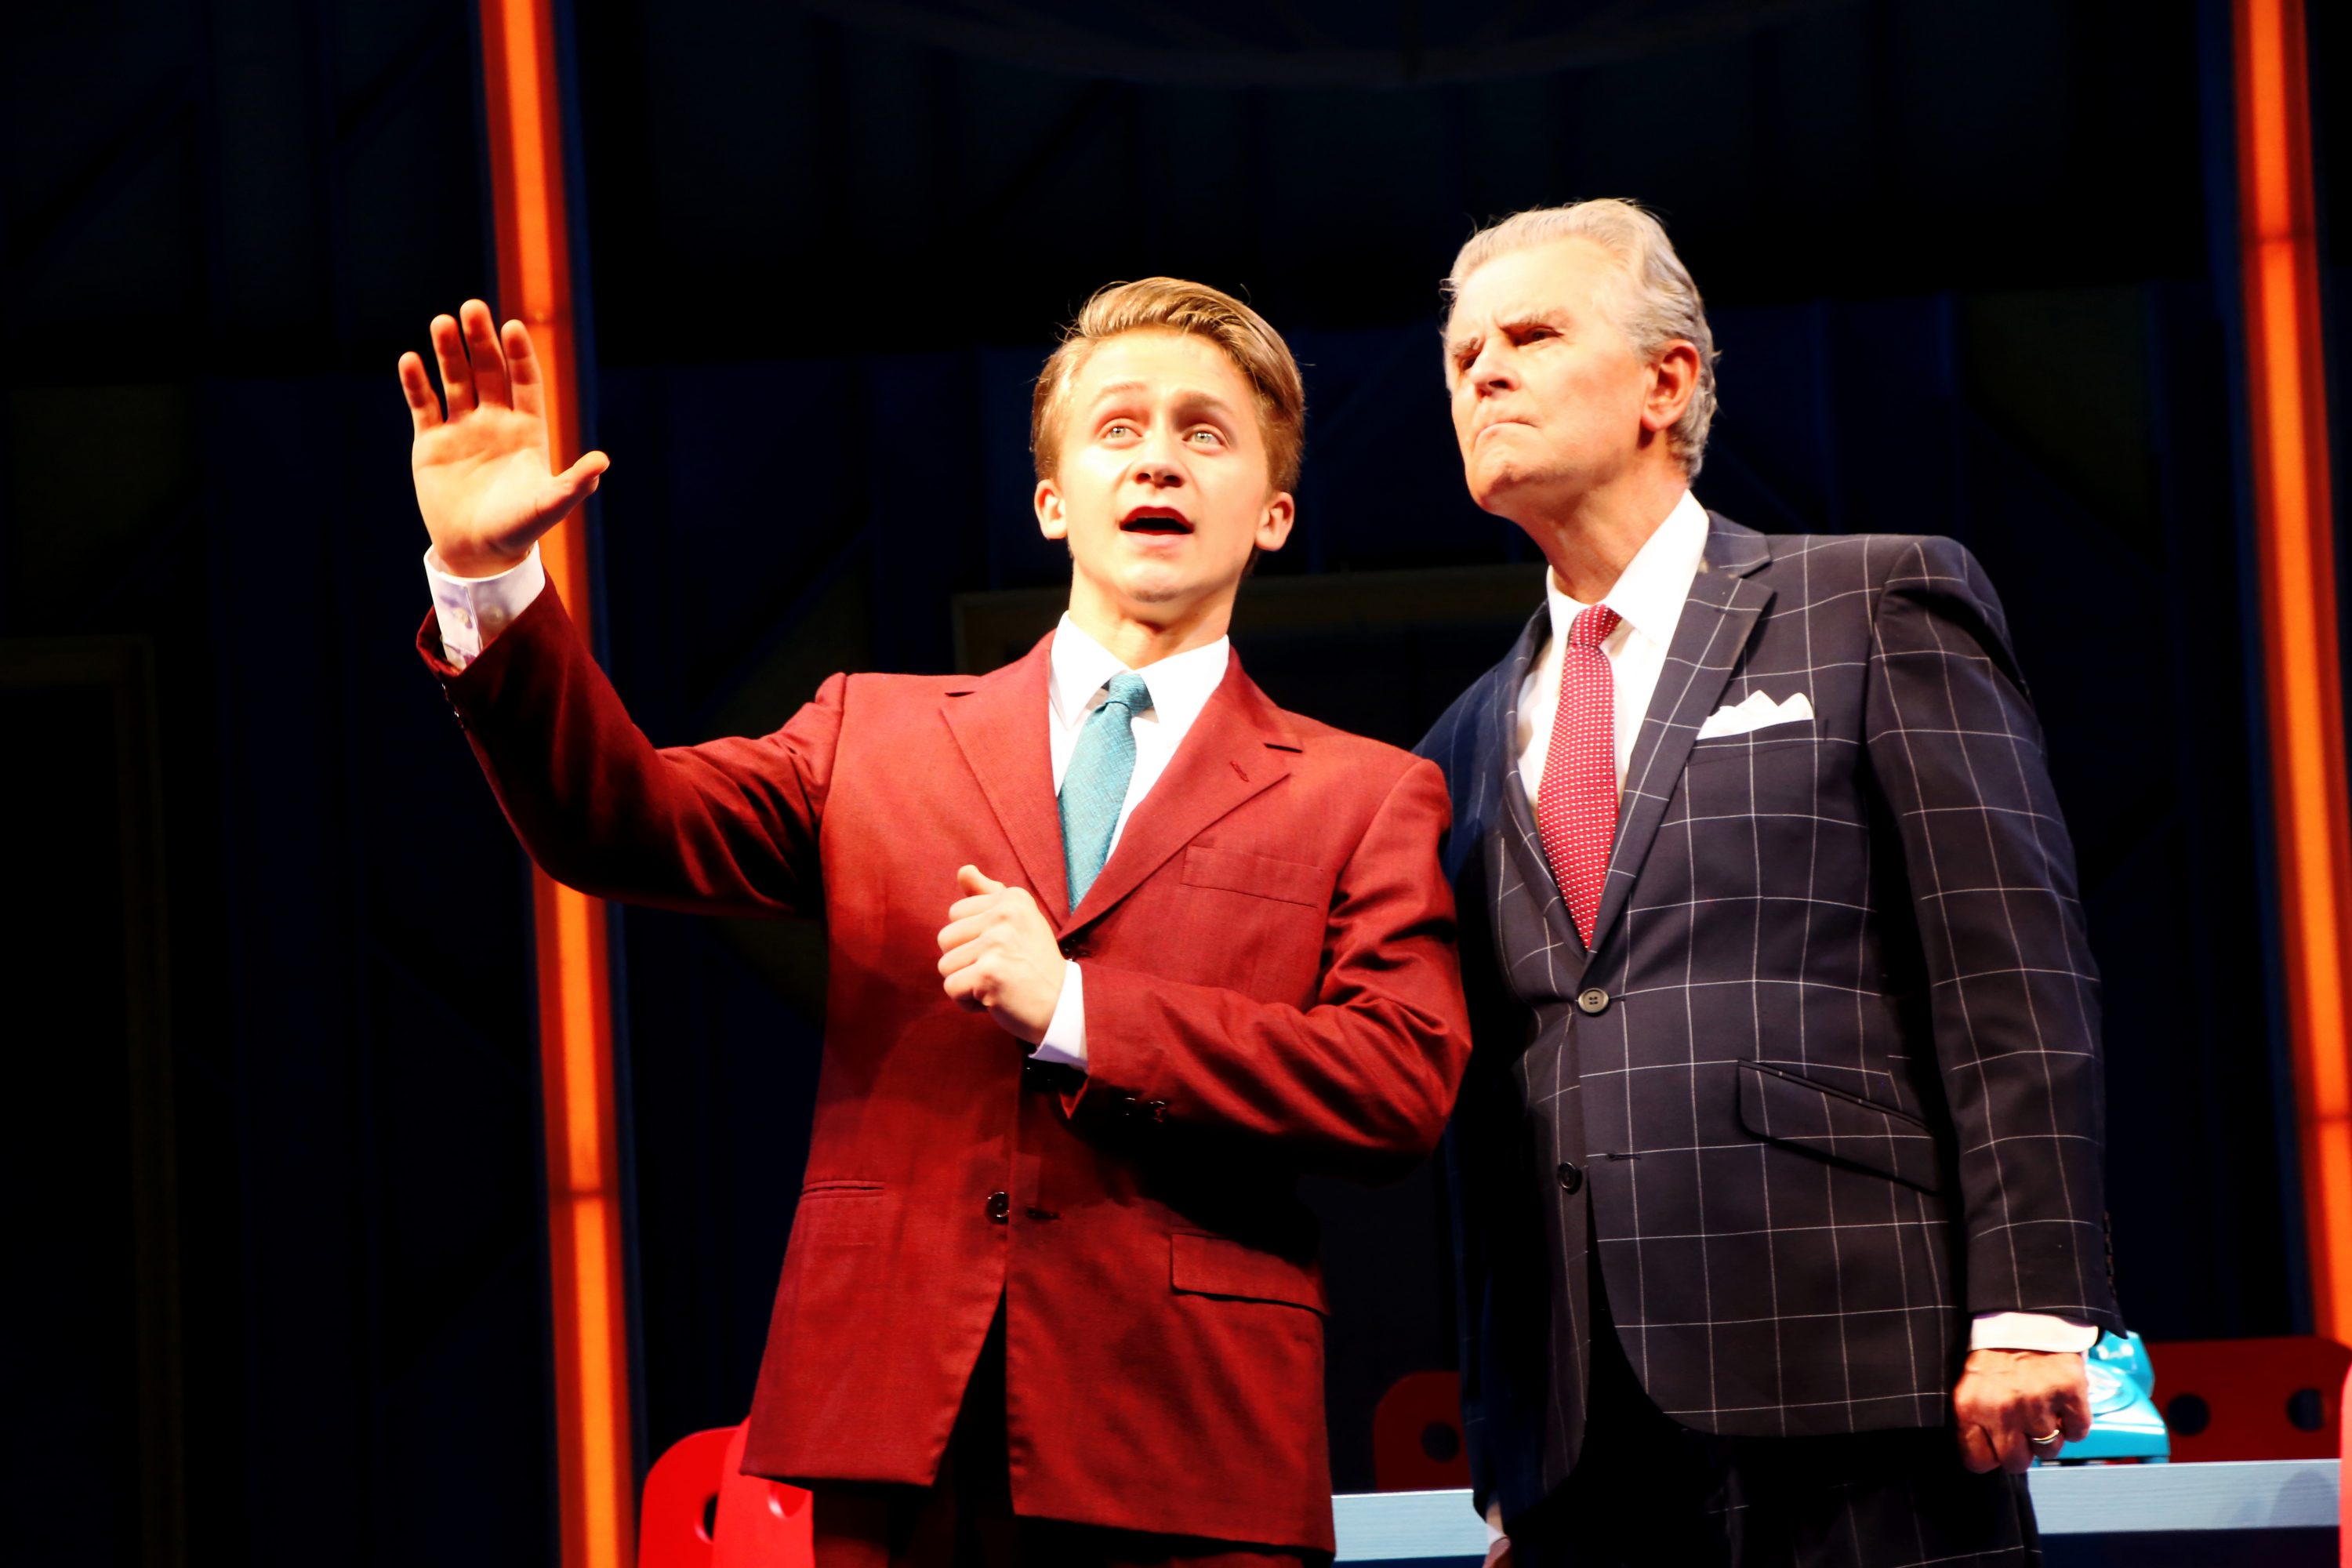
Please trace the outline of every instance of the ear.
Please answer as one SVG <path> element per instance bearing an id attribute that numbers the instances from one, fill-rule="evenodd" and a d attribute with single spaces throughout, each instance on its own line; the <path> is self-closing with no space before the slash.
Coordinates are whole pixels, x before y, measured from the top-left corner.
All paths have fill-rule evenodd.
<path id="1" fill-rule="evenodd" d="M 1278 551 L 1286 542 L 1295 521 L 1295 500 L 1288 491 L 1277 491 L 1270 497 L 1255 531 L 1255 542 L 1258 549 L 1265 551 Z"/>
<path id="2" fill-rule="evenodd" d="M 1066 537 L 1068 526 L 1065 502 L 1055 479 L 1039 480 L 1033 496 L 1033 504 L 1043 537 L 1051 540 L 1062 540 Z"/>
<path id="3" fill-rule="evenodd" d="M 1698 385 L 1699 360 L 1697 347 L 1686 341 L 1676 341 L 1663 350 L 1651 367 L 1651 381 L 1642 414 L 1642 426 L 1646 432 L 1658 433 L 1673 428 L 1687 409 Z"/>

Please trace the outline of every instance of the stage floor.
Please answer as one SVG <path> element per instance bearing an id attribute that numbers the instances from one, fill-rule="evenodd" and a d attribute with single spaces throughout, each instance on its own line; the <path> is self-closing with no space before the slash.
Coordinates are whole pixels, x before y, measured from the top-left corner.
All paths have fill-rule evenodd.
<path id="1" fill-rule="evenodd" d="M 2314 1459 L 2258 1462 L 2037 1467 L 2028 1478 L 2052 1565 L 2210 1563 L 2333 1563 L 2338 1514 L 2339 1460 Z M 1487 1538 L 1465 1490 L 1342 1494 L 1334 1499 L 1339 1563 L 1454 1563 L 1483 1558 Z"/>

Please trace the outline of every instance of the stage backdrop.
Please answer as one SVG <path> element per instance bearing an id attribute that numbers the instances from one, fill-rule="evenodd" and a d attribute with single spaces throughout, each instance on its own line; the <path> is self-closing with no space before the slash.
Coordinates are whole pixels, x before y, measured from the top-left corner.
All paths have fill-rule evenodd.
<path id="1" fill-rule="evenodd" d="M 857 21 L 940 8 L 585 0 L 564 10 L 576 57 L 595 431 L 616 462 L 598 507 L 612 669 L 647 729 L 673 742 L 776 724 L 835 668 L 936 669 L 992 658 L 1045 617 L 1065 567 L 1028 522 L 1024 384 L 1061 319 L 1103 280 L 1176 271 L 1247 293 L 1307 361 L 1311 426 L 1298 536 L 1264 568 L 1235 629 L 1242 659 L 1285 702 L 1407 741 L 1534 605 L 1523 543 L 1461 498 L 1438 385 L 1436 281 L 1475 223 L 1523 205 L 1609 194 L 1660 209 L 1707 293 L 1723 346 L 1723 406 L 1700 497 L 1758 528 L 1948 531 L 1978 550 L 2005 595 L 2076 837 L 2107 1001 L 2116 1258 L 2126 1311 L 2153 1339 L 2293 1330 L 2301 1257 L 2261 880 L 2263 804 L 2234 431 L 2226 34 L 2216 0 L 1853 0 L 1655 5 L 1612 34 L 1579 31 L 1614 6 L 1438 16 L 1310 0 L 1183 33 L 1110 18 L 1107 55 Z M 493 286 L 471 8 L 457 0 L 127 0 L 114 7 L 16 7 L 4 26 L 9 172 L 0 189 L 0 684 L 11 741 L 0 879 L 41 934 L 0 947 L 14 1132 L 0 1188 L 19 1248 L 0 1329 L 13 1346 L 0 1499 L 19 1556 L 157 1564 L 551 1561 L 553 1480 L 527 886 L 520 858 L 410 641 L 425 607 L 394 361 L 432 314 Z M 628 914 L 619 994 L 635 1177 L 641 1454 L 742 1414 L 798 1181 L 814 1058 L 819 933 Z M 1340 1484 L 1371 1483 L 1367 1411 L 1398 1374 L 1448 1364 L 1440 1195 L 1428 1171 L 1381 1193 L 1320 1187 L 1333 1289 L 1331 1406 Z M 2352 13 L 2311 6 L 2315 81 L 2343 78 Z M 2323 217 L 2352 170 L 2352 142 L 2318 94 Z"/>

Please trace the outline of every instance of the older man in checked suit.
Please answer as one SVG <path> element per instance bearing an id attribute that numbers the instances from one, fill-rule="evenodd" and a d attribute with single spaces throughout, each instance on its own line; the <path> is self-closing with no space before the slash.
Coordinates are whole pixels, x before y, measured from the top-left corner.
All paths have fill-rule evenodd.
<path id="1" fill-rule="evenodd" d="M 1991 584 L 1960 545 L 1931 537 L 1764 536 L 1702 509 L 1690 493 L 1714 400 L 1711 340 L 1696 290 L 1656 221 L 1628 203 L 1595 202 L 1521 215 L 1472 238 L 1451 276 L 1447 383 L 1472 495 L 1528 531 L 1551 563 L 1548 600 L 1508 656 L 1454 704 L 1420 748 L 1446 770 L 1456 813 L 1448 847 L 1476 1047 L 1450 1139 L 1460 1267 L 1465 1433 L 1497 1557 L 1571 1563 L 2021 1563 L 2039 1560 L 2022 1468 L 2088 1431 L 2084 1350 L 2117 1321 L 2105 1258 L 2096 982 L 2040 732 Z"/>

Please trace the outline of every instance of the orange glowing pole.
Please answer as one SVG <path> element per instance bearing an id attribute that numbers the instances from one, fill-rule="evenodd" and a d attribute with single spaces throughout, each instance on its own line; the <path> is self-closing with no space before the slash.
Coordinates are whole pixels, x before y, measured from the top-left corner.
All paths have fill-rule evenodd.
<path id="1" fill-rule="evenodd" d="M 562 1556 L 565 1568 L 627 1568 L 634 1556 L 634 1492 L 612 1060 L 607 928 L 604 905 L 533 871 L 548 1197 Z M 500 315 L 527 322 L 545 369 L 553 467 L 560 470 L 580 453 L 580 426 L 558 80 L 550 0 L 481 0 L 480 20 L 499 257 Z M 542 563 L 575 621 L 588 631 L 591 599 L 586 546 L 576 517 L 541 540 Z"/>
<path id="2" fill-rule="evenodd" d="M 2289 1021 L 2296 1079 L 2301 1165 L 2316 1331 L 2352 1343 L 2352 811 L 2347 811 L 2341 671 L 2310 153 L 2307 75 L 2302 0 L 2236 0 L 2234 10 L 2241 222 L 2257 542 Z"/>

